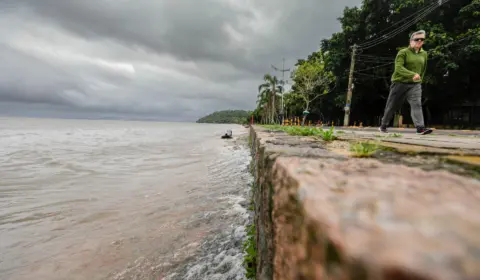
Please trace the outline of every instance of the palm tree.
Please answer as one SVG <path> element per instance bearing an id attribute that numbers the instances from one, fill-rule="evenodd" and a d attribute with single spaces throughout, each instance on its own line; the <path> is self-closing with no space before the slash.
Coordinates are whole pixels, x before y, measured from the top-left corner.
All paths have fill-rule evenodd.
<path id="1" fill-rule="evenodd" d="M 269 112 L 269 107 L 268 96 L 267 91 L 260 91 L 257 97 L 257 111 L 259 112 L 260 118 L 261 123 L 263 124 L 267 123 L 266 118 L 268 116 Z"/>
<path id="2" fill-rule="evenodd" d="M 269 74 L 265 74 L 264 79 L 265 83 L 261 84 L 259 87 L 259 99 L 267 104 L 263 104 L 265 109 L 264 112 L 264 118 L 266 122 L 272 124 L 276 122 L 277 111 L 277 107 L 276 100 L 277 93 L 281 92 L 282 88 L 279 84 L 279 82 L 276 76 L 272 76 Z"/>

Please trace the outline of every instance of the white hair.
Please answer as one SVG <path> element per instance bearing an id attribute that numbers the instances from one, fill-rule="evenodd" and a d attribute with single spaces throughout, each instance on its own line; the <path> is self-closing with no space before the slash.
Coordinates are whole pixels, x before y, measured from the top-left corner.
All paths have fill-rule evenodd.
<path id="1" fill-rule="evenodd" d="M 419 35 L 421 34 L 426 35 L 426 31 L 424 30 L 418 30 L 420 31 L 413 32 L 410 37 L 410 40 L 412 40 L 415 35 Z"/>

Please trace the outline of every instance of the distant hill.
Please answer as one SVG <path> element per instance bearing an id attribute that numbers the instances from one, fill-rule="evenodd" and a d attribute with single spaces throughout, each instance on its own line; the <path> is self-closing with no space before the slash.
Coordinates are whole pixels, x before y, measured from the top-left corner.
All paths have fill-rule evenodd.
<path id="1" fill-rule="evenodd" d="M 242 110 L 225 110 L 223 111 L 218 111 L 201 118 L 196 122 L 199 123 L 212 123 L 239 124 L 243 124 L 248 123 L 248 119 L 250 116 L 250 112 Z"/>

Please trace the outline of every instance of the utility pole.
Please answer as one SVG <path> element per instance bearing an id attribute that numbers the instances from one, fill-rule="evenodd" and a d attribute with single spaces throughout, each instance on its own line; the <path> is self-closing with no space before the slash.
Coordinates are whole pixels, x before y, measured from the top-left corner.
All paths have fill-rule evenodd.
<path id="1" fill-rule="evenodd" d="M 273 65 L 271 65 L 274 70 L 277 71 L 282 72 L 282 78 L 281 83 L 282 87 L 281 94 L 281 111 L 280 109 L 281 121 L 283 125 L 284 119 L 284 95 L 285 77 L 285 72 L 287 72 L 291 70 L 289 69 L 285 69 L 285 58 L 283 58 L 282 70 L 276 67 Z"/>
<path id="2" fill-rule="evenodd" d="M 346 104 L 344 110 L 345 110 L 344 121 L 344 127 L 347 127 L 349 124 L 349 119 L 351 107 L 352 94 L 353 86 L 353 77 L 355 62 L 355 58 L 357 49 L 357 45 L 353 45 L 352 52 L 350 69 L 349 76 L 348 89 L 347 93 Z"/>

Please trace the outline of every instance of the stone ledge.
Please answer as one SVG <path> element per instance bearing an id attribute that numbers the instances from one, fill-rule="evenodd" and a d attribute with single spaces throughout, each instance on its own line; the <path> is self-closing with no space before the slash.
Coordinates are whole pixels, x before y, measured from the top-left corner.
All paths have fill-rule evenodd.
<path id="1" fill-rule="evenodd" d="M 280 139 L 260 128 L 253 127 L 251 131 L 252 149 L 255 153 L 255 221 L 257 228 L 258 272 L 257 279 L 461 279 L 480 279 L 480 182 L 443 171 L 428 172 L 409 167 L 381 163 L 375 160 L 349 159 L 329 152 L 320 145 L 310 149 L 303 144 L 313 140 L 281 135 Z M 311 158 L 303 158 L 306 153 Z"/>

